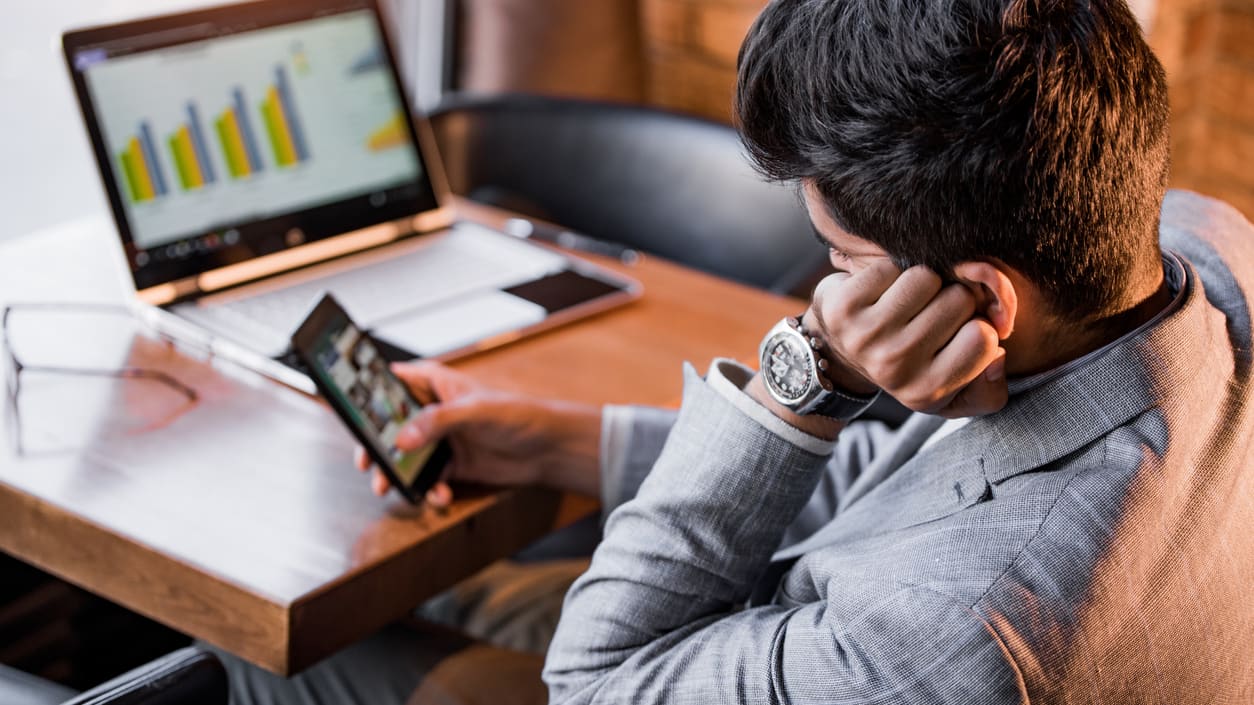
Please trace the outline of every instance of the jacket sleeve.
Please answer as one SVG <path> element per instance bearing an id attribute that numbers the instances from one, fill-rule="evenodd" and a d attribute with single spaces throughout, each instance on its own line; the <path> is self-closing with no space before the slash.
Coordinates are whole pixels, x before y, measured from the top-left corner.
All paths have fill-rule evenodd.
<path id="1" fill-rule="evenodd" d="M 813 437 L 801 438 L 745 395 L 733 396 L 715 387 L 730 385 L 715 369 L 707 383 L 687 368 L 683 406 L 662 451 L 635 498 L 614 510 L 591 566 L 569 591 L 544 670 L 553 703 L 904 702 L 1018 702 L 1017 680 L 995 637 L 975 613 L 945 596 L 912 586 L 860 586 L 856 591 L 840 590 L 849 599 L 740 609 L 790 523 L 812 495 L 833 447 Z"/>
<path id="2" fill-rule="evenodd" d="M 608 517 L 616 508 L 634 497 L 657 460 L 677 417 L 675 410 L 644 406 L 607 405 L 604 409 L 600 452 L 601 504 L 604 516 Z M 816 530 L 835 516 L 841 497 L 860 473 L 883 448 L 897 442 L 897 432 L 881 421 L 858 420 L 842 433 L 809 501 L 786 532 L 781 547 L 794 543 Z"/>

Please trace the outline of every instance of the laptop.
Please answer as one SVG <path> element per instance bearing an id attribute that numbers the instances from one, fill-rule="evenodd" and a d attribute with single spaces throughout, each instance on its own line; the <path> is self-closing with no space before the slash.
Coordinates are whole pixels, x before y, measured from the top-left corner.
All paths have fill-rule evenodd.
<path id="1" fill-rule="evenodd" d="M 64 51 L 136 293 L 137 309 L 163 332 L 192 342 L 301 390 L 314 391 L 289 348 L 290 335 L 326 291 L 333 294 L 359 324 L 372 330 L 389 357 L 448 359 L 491 347 L 629 302 L 642 294 L 638 282 L 559 251 L 470 222 L 454 221 L 441 166 L 426 125 L 411 113 L 376 0 L 264 0 L 66 32 Z"/>

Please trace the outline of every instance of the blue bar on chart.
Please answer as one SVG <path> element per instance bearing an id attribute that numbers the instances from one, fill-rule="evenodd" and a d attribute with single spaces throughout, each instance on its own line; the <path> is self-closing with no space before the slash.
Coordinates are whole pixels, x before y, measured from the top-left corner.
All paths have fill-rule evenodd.
<path id="1" fill-rule="evenodd" d="M 197 108 L 194 102 L 189 101 L 186 106 L 188 118 L 188 125 L 192 140 L 192 145 L 202 169 L 205 184 L 214 182 L 216 177 L 212 163 L 210 159 Z"/>
<path id="2" fill-rule="evenodd" d="M 139 124 L 138 134 L 140 146 L 146 163 L 149 167 L 149 172 L 156 196 L 165 195 L 168 191 L 162 167 L 158 161 L 150 127 L 148 121 L 144 121 Z"/>
<path id="3" fill-rule="evenodd" d="M 282 64 L 275 66 L 275 84 L 295 152 L 297 160 L 303 162 L 309 158 L 309 154 L 302 123 L 299 118 L 292 97 L 285 68 Z"/>
<path id="4" fill-rule="evenodd" d="M 233 91 L 233 100 L 235 112 L 245 151 L 250 168 L 250 172 L 255 173 L 263 170 L 263 165 L 257 145 L 255 137 L 245 104 L 242 88 L 236 87 Z"/>

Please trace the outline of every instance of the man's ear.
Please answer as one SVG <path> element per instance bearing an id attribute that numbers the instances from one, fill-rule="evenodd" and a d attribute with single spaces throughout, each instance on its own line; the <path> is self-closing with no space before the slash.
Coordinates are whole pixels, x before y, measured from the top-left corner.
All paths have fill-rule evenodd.
<path id="1" fill-rule="evenodd" d="M 977 311 L 985 316 L 997 332 L 999 339 L 1006 340 L 1014 330 L 1016 317 L 1018 313 L 1018 296 L 1012 279 L 998 262 L 970 261 L 955 266 L 953 271 L 958 280 L 969 287 L 977 298 Z"/>

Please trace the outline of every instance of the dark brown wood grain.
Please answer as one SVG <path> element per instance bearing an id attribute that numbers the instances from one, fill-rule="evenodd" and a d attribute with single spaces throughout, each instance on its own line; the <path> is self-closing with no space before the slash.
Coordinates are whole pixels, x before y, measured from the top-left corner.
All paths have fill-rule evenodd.
<path id="1" fill-rule="evenodd" d="M 65 416 L 22 421 L 40 450 L 18 457 L 11 442 L 0 444 L 0 549 L 101 596 L 281 674 L 294 673 L 410 611 L 419 602 L 590 509 L 590 502 L 560 504 L 558 494 L 538 489 L 461 493 L 452 509 L 437 512 L 374 496 L 351 464 L 352 438 L 322 402 L 225 364 L 148 341 L 134 347 L 135 362 L 164 369 L 201 395 L 195 404 L 172 410 L 133 388 L 85 392 L 72 381 L 22 392 L 57 395 Z M 681 363 L 687 359 L 702 369 L 717 355 L 753 359 L 761 332 L 801 304 L 648 258 L 631 268 L 618 267 L 645 283 L 645 297 L 632 305 L 455 363 L 488 383 L 512 390 L 589 402 L 673 405 L 681 393 Z M 103 220 L 88 220 L 25 238 L 0 249 L 0 304 L 14 301 L 124 301 L 111 229 Z M 160 422 L 138 430 L 113 423 L 119 412 L 161 415 Z M 11 427 L 9 404 L 2 404 L 0 425 Z M 89 345 L 65 330 L 66 345 Z"/>

